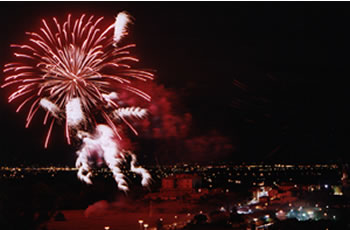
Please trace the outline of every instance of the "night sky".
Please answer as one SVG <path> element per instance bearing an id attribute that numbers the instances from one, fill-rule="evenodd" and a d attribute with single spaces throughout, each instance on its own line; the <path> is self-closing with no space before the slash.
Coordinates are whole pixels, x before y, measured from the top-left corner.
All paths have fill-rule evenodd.
<path id="1" fill-rule="evenodd" d="M 239 162 L 243 161 L 288 162 L 330 162 L 349 161 L 350 95 L 349 87 L 350 77 L 349 65 L 350 61 L 350 4 L 343 2 L 334 3 L 326 2 L 281 2 L 277 3 L 259 2 L 129 2 L 77 2 L 63 2 L 9 3 L 1 2 L 1 66 L 11 60 L 12 52 L 8 45 L 25 41 L 24 31 L 38 31 L 41 18 L 59 17 L 64 19 L 69 12 L 76 16 L 83 13 L 112 18 L 120 11 L 126 10 L 137 19 L 131 29 L 130 40 L 137 43 L 136 54 L 141 60 L 140 66 L 156 70 L 157 76 L 155 83 L 177 95 L 173 105 L 176 115 L 191 114 L 192 118 L 189 134 L 171 142 L 178 143 L 211 133 L 226 138 L 233 147 L 228 153 L 217 156 L 210 152 L 198 155 L 202 159 Z M 0 90 L 1 122 L 2 130 L 0 164 L 73 164 L 75 147 L 65 143 L 62 127 L 55 128 L 49 149 L 44 150 L 43 145 L 46 130 L 37 118 L 28 129 L 24 128 L 26 113 L 15 113 L 15 104 L 7 104 L 6 100 L 9 90 Z M 151 163 L 156 155 L 162 159 L 161 163 L 184 161 L 188 158 L 181 157 L 189 150 L 170 149 L 164 149 L 164 142 L 141 137 L 138 151 L 142 162 Z M 159 143 L 163 146 L 161 150 L 156 150 Z M 161 158 L 162 151 L 168 156 Z"/>

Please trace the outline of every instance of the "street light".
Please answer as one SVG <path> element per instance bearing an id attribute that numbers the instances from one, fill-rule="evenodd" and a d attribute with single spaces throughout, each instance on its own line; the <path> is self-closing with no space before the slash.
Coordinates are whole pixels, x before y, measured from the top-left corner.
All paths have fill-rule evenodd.
<path id="1" fill-rule="evenodd" d="M 147 224 L 142 225 L 144 226 L 145 230 L 147 230 L 147 229 L 149 225 Z"/>
<path id="2" fill-rule="evenodd" d="M 139 221 L 138 219 L 138 222 L 140 226 L 140 230 L 144 229 L 142 227 L 142 225 L 144 221 L 140 219 Z"/>

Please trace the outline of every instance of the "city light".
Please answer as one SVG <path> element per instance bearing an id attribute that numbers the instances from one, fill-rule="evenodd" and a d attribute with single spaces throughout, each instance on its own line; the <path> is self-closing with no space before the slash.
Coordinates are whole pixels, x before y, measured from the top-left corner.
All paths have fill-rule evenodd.
<path id="1" fill-rule="evenodd" d="M 139 220 L 138 221 L 138 222 L 140 226 L 140 230 L 144 229 L 143 228 L 142 226 L 144 225 L 142 225 L 144 221 L 141 219 Z"/>
<path id="2" fill-rule="evenodd" d="M 264 226 L 259 220 L 263 220 L 271 223 L 275 219 L 264 211 L 273 211 L 276 218 L 282 221 L 289 218 L 295 218 L 301 221 L 312 219 L 313 220 L 328 219 L 328 215 L 333 221 L 336 216 L 321 212 L 325 208 L 331 211 L 330 206 L 319 202 L 310 202 L 311 206 L 306 203 L 298 202 L 295 194 L 289 191 L 297 189 L 306 193 L 313 191 L 322 191 L 326 184 L 330 188 L 329 184 L 322 183 L 316 184 L 300 184 L 295 181 L 293 183 L 280 181 L 278 177 L 269 179 L 268 173 L 264 173 L 265 180 L 261 181 L 258 176 L 252 181 L 257 183 L 249 191 L 252 195 L 253 199 L 248 202 L 238 202 L 232 205 L 236 207 L 237 214 L 244 215 L 254 215 L 254 218 L 250 218 L 251 221 L 256 217 L 257 213 L 262 212 L 261 216 L 257 217 L 257 225 Z M 244 175 L 245 170 L 252 172 L 255 170 L 260 171 L 273 169 L 277 172 L 284 167 L 275 168 L 267 165 L 231 166 L 221 169 L 221 167 L 213 165 L 209 168 L 205 166 L 193 166 L 189 165 L 184 168 L 180 165 L 170 165 L 162 168 L 154 167 L 150 167 L 150 172 L 153 178 L 159 178 L 158 183 L 164 179 L 173 180 L 175 186 L 171 191 L 174 200 L 183 199 L 185 194 L 189 202 L 206 195 L 217 194 L 227 194 L 228 190 L 235 194 L 235 189 L 232 189 L 226 184 L 220 188 L 220 181 L 236 181 L 231 176 L 241 176 L 242 184 L 230 183 L 234 186 L 251 186 L 252 183 L 245 182 Z M 25 179 L 30 176 L 47 175 L 54 180 L 62 175 L 72 173 L 73 176 L 77 169 L 65 166 L 61 167 L 14 167 L 14 168 L 3 166 L 0 169 L 0 178 L 7 179 Z M 180 187 L 175 184 L 183 178 L 194 178 L 196 177 L 201 178 L 201 187 L 191 188 L 184 194 Z M 107 168 L 102 168 L 94 170 L 94 176 L 107 178 L 112 176 L 111 171 Z M 167 199 L 169 199 L 168 190 L 163 190 L 163 192 L 154 192 L 150 193 L 154 199 L 161 198 L 168 195 Z M 339 185 L 332 184 L 332 196 L 339 194 L 343 187 Z M 312 166 L 308 167 L 289 167 L 290 173 L 297 169 L 299 174 L 303 170 L 310 170 Z M 231 212 L 236 209 L 227 209 L 221 204 L 215 209 L 222 212 L 230 211 Z M 143 219 L 138 220 L 140 230 L 145 230 L 145 223 Z M 321 170 L 334 170 L 334 167 L 329 166 L 319 167 Z M 135 174 L 125 171 L 128 178 L 135 178 Z M 284 208 L 276 209 L 276 205 L 285 205 Z M 192 166 L 193 170 L 187 173 L 183 173 Z M 179 219 L 179 215 L 172 215 L 175 220 Z M 211 178 L 212 183 L 208 183 L 205 178 Z M 192 213 L 186 213 L 187 217 L 190 217 Z M 105 230 L 109 230 L 110 226 L 105 226 Z M 298 205 L 292 210 L 293 204 Z M 312 170 L 314 171 L 318 168 L 314 166 Z M 203 209 L 198 214 L 204 214 Z M 236 169 L 238 173 L 231 173 Z M 158 217 L 158 220 L 162 222 L 162 218 Z M 188 218 L 184 222 L 191 222 Z M 289 207 L 290 209 L 286 211 L 285 207 Z M 151 228 L 146 223 L 147 229 Z M 210 187 L 215 188 L 211 192 Z M 257 171 L 255 175 L 259 175 Z M 196 176 L 188 176 L 196 174 Z M 192 182 L 188 183 L 192 186 Z M 289 177 L 286 177 L 287 182 Z M 152 198 L 149 195 L 148 199 Z M 172 228 L 175 225 L 171 224 Z"/>

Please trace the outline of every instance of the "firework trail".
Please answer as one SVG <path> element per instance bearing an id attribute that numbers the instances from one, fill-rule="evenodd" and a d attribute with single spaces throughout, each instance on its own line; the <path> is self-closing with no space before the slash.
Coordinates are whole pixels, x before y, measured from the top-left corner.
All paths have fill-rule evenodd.
<path id="1" fill-rule="evenodd" d="M 28 104 L 29 109 L 26 121 L 26 128 L 30 125 L 33 118 L 40 108 L 46 111 L 43 123 L 49 126 L 44 146 L 47 147 L 55 122 L 62 120 L 65 124 L 65 134 L 68 144 L 71 144 L 71 138 L 80 139 L 82 143 L 81 147 L 77 153 L 78 178 L 87 183 L 91 183 L 91 159 L 96 156 L 104 161 L 111 170 L 118 185 L 119 189 L 126 191 L 128 188 L 119 166 L 126 161 L 126 155 L 131 156 L 131 171 L 142 175 L 142 185 L 147 185 L 151 177 L 146 170 L 140 167 L 136 167 L 136 156 L 118 147 L 121 140 L 120 124 L 124 122 L 136 135 L 137 132 L 132 125 L 133 119 L 140 119 L 145 117 L 147 110 L 137 107 L 120 107 L 118 101 L 118 90 L 123 90 L 149 101 L 151 97 L 140 89 L 133 86 L 134 81 L 144 81 L 153 79 L 153 74 L 149 72 L 132 68 L 131 63 L 139 61 L 138 59 L 130 55 L 130 50 L 136 44 L 120 45 L 120 41 L 127 35 L 127 26 L 132 22 L 131 17 L 125 12 L 120 12 L 116 18 L 114 23 L 104 29 L 101 25 L 103 17 L 95 19 L 93 15 L 87 19 L 85 14 L 74 21 L 70 14 L 62 25 L 57 19 L 53 17 L 53 27 L 43 19 L 43 25 L 39 33 L 33 32 L 26 33 L 29 37 L 29 43 L 20 45 L 14 44 L 10 46 L 17 50 L 14 54 L 17 61 L 5 65 L 4 70 L 6 77 L 2 87 L 12 87 L 15 91 L 7 98 L 9 103 L 15 100 L 21 101 L 16 111 L 17 113 Z M 97 118 L 103 118 L 105 124 L 98 124 Z"/>

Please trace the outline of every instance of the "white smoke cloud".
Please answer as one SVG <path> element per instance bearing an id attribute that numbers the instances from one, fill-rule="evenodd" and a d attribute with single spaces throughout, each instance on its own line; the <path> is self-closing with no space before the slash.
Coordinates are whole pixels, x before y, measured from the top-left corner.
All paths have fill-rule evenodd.
<path id="1" fill-rule="evenodd" d="M 130 15 L 129 15 L 125 12 L 120 12 L 117 16 L 115 21 L 114 28 L 114 38 L 113 36 L 114 41 L 114 45 L 117 46 L 118 42 L 126 35 L 127 35 L 127 25 L 132 22 L 131 19 Z"/>
<path id="2" fill-rule="evenodd" d="M 88 184 L 92 183 L 90 178 L 92 174 L 91 173 L 91 162 L 88 160 L 94 157 L 103 160 L 110 169 L 117 184 L 119 189 L 123 191 L 128 191 L 128 185 L 126 181 L 123 173 L 120 168 L 125 161 L 126 163 L 126 156 L 130 155 L 132 158 L 130 165 L 131 171 L 141 175 L 142 179 L 141 183 L 143 186 L 147 186 L 151 179 L 151 177 L 147 170 L 141 167 L 135 166 L 136 162 L 136 156 L 129 152 L 121 151 L 116 141 L 115 135 L 112 129 L 108 125 L 99 124 L 96 128 L 95 132 L 92 136 L 88 133 L 80 131 L 78 133 L 78 137 L 82 138 L 83 143 L 80 149 L 77 153 L 78 157 L 76 162 L 76 166 L 79 170 L 78 171 L 78 178 Z"/>
<path id="3" fill-rule="evenodd" d="M 71 98 L 66 105 L 66 119 L 69 127 L 75 127 L 78 126 L 85 118 L 82 109 L 81 102 L 79 98 Z"/>
<path id="4" fill-rule="evenodd" d="M 115 115 L 117 119 L 122 118 L 124 118 L 128 117 L 141 119 L 142 118 L 147 114 L 147 111 L 148 110 L 137 107 L 129 107 L 125 108 L 121 108 L 117 109 L 114 111 L 114 115 Z"/>
<path id="5" fill-rule="evenodd" d="M 46 110 L 50 112 L 51 114 L 57 118 L 58 116 L 58 112 L 59 114 L 60 110 L 57 105 L 56 105 L 50 101 L 46 98 L 42 98 L 40 101 L 40 105 Z"/>
<path id="6" fill-rule="evenodd" d="M 119 99 L 118 98 L 118 94 L 116 92 L 112 92 L 109 94 L 102 94 L 102 96 L 105 100 L 107 103 L 107 107 L 112 107 L 112 104 L 114 107 L 118 107 L 117 106 L 113 100 Z"/>

